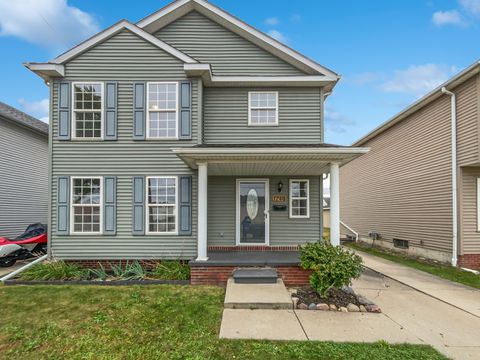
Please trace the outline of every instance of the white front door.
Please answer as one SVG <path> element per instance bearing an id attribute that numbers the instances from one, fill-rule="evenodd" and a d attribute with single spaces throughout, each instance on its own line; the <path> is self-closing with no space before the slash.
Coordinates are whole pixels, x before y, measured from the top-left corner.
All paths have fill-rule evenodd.
<path id="1" fill-rule="evenodd" d="M 236 200 L 237 213 L 236 226 L 236 241 L 237 245 L 269 245 L 269 181 L 264 179 L 237 179 Z"/>

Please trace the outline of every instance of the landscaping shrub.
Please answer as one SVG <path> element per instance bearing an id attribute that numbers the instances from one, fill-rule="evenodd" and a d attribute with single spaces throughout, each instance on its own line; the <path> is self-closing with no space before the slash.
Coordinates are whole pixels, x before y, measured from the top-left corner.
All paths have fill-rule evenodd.
<path id="1" fill-rule="evenodd" d="M 114 279 L 119 280 L 144 280 L 147 276 L 147 272 L 141 265 L 138 261 L 134 261 L 131 263 L 127 261 L 124 265 L 120 264 L 116 265 L 116 264 L 111 265 L 111 271 Z"/>
<path id="2" fill-rule="evenodd" d="M 52 261 L 50 262 L 46 262 L 39 264 L 37 264 L 26 270 L 20 274 L 20 279 L 23 280 L 80 280 L 86 278 L 88 275 L 88 271 L 84 270 L 80 266 L 73 264 L 66 263 L 62 261 Z"/>
<path id="3" fill-rule="evenodd" d="M 310 278 L 310 284 L 322 297 L 326 296 L 328 292 L 331 288 L 340 288 L 344 286 L 350 285 L 352 280 L 360 277 L 362 270 L 362 258 L 347 249 L 337 246 L 333 246 L 326 242 L 316 242 L 302 246 L 300 255 L 301 265 L 303 269 L 312 270 Z"/>
<path id="4" fill-rule="evenodd" d="M 156 266 L 151 273 L 151 277 L 162 280 L 190 280 L 190 269 L 187 263 L 179 261 L 163 261 Z"/>

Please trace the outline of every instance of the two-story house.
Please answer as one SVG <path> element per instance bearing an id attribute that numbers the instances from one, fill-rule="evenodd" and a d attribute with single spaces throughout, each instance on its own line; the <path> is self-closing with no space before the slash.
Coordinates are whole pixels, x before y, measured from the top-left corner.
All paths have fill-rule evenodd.
<path id="1" fill-rule="evenodd" d="M 285 278 L 291 266 L 299 264 L 296 252 L 299 244 L 320 240 L 322 233 L 322 174 L 331 173 L 331 229 L 332 243 L 339 244 L 339 165 L 364 153 L 366 149 L 324 144 L 323 103 L 339 79 L 338 75 L 250 26 L 208 2 L 201 0 L 178 0 L 135 24 L 122 20 L 47 63 L 27 63 L 27 67 L 49 83 L 52 105 L 50 191 L 50 253 L 53 258 L 87 263 L 131 259 L 192 259 L 192 283 L 208 283 L 224 281 L 234 266 L 286 265 Z"/>

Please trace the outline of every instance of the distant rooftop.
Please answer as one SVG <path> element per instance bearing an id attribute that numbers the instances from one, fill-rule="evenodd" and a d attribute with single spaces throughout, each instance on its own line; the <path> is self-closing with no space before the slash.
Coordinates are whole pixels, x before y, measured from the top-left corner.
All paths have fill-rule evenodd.
<path id="1" fill-rule="evenodd" d="M 17 109 L 2 102 L 0 102 L 0 117 L 3 117 L 11 121 L 29 128 L 37 131 L 43 134 L 48 135 L 48 128 L 49 128 L 48 124 L 25 113 Z"/>

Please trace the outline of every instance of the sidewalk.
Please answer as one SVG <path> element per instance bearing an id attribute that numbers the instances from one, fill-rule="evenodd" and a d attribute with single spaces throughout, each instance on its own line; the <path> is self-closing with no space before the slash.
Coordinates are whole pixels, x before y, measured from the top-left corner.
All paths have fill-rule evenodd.
<path id="1" fill-rule="evenodd" d="M 449 281 L 427 273 L 396 263 L 370 254 L 355 250 L 364 259 L 364 266 L 374 271 L 435 298 L 469 313 L 480 318 L 480 290 L 468 287 L 464 285 Z"/>

